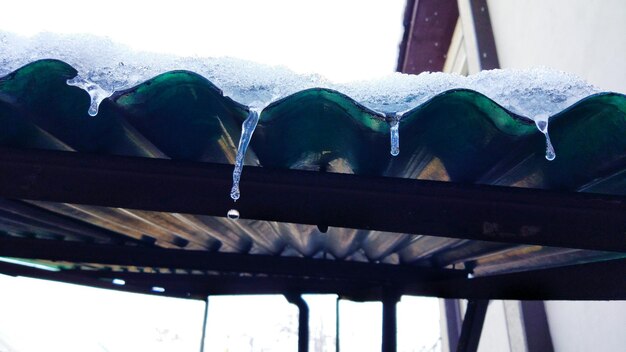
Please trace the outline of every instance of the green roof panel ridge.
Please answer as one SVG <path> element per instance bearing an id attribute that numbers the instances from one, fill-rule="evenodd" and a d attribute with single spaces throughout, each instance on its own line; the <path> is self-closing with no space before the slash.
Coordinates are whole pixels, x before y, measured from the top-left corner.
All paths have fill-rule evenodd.
<path id="1" fill-rule="evenodd" d="M 201 76 L 189 71 L 171 71 L 155 77 L 135 87 L 116 93 L 109 98 L 123 113 L 127 122 L 137 131 L 161 150 L 167 156 L 174 159 L 197 160 L 228 163 L 233 163 L 242 123 L 248 114 L 248 108 L 223 95 L 217 87 Z"/>
<path id="2" fill-rule="evenodd" d="M 536 146 L 544 139 L 539 133 L 517 145 L 498 166 L 497 164 L 480 182 L 489 184 L 512 185 L 523 187 L 570 190 L 577 190 L 581 188 L 588 191 L 595 190 L 602 193 L 601 189 L 614 189 L 610 183 L 624 183 L 625 175 L 619 176 L 626 165 L 626 99 L 625 95 L 614 93 L 600 93 L 589 97 L 550 118 L 549 131 L 557 153 L 557 158 L 550 162 L 546 161 L 542 150 Z"/>
<path id="3" fill-rule="evenodd" d="M 55 60 L 39 60 L 23 67 L 0 79 L 0 93 L 10 98 L 14 105 L 22 108 L 21 119 L 37 126 L 43 131 L 51 144 L 61 142 L 69 148 L 79 151 L 106 154 L 112 154 L 148 156 L 128 135 L 121 123 L 119 113 L 115 112 L 106 100 L 102 105 L 100 113 L 95 119 L 86 114 L 90 104 L 90 97 L 83 89 L 67 85 L 67 80 L 76 76 L 76 70 L 61 61 Z"/>
<path id="4" fill-rule="evenodd" d="M 252 148 L 258 155 L 262 165 L 274 167 L 323 170 L 352 173 L 381 174 L 390 158 L 388 151 L 388 138 L 389 128 L 384 115 L 368 109 L 341 93 L 327 89 L 307 89 L 273 103 L 263 110 L 251 144 Z"/>

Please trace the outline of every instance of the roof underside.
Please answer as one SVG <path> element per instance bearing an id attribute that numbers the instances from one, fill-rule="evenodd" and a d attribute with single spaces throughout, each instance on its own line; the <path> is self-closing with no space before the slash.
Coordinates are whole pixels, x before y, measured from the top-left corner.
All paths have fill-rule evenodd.
<path id="1" fill-rule="evenodd" d="M 35 62 L 0 79 L 0 172 L 0 255 L 39 261 L 62 269 L 54 274 L 3 263 L 0 272 L 108 287 L 113 277 L 126 278 L 126 290 L 145 292 L 155 285 L 165 287 L 167 295 L 196 297 L 229 293 L 332 292 L 360 299 L 378 299 L 384 290 L 446 297 L 600 299 L 625 298 L 624 284 L 610 286 L 607 279 L 624 276 L 626 188 L 626 97 L 608 92 L 590 97 L 550 118 L 550 135 L 558 154 L 555 161 L 544 160 L 545 138 L 530 120 L 507 111 L 483 95 L 467 90 L 447 91 L 407 113 L 400 122 L 401 154 L 393 158 L 389 153 L 389 125 L 384 116 L 372 112 L 339 92 L 321 89 L 303 91 L 276 102 L 263 110 L 246 158 L 241 187 L 242 197 L 235 205 L 229 197 L 232 168 L 247 108 L 226 97 L 209 81 L 188 71 L 169 72 L 103 101 L 98 117 L 88 117 L 89 95 L 65 82 L 77 72 L 61 61 L 47 60 Z M 594 290 L 585 282 L 575 290 L 558 280 L 585 271 L 593 272 Z M 235 221 L 226 218 L 227 210 L 236 207 L 243 218 Z M 467 279 L 468 271 L 481 278 Z"/>

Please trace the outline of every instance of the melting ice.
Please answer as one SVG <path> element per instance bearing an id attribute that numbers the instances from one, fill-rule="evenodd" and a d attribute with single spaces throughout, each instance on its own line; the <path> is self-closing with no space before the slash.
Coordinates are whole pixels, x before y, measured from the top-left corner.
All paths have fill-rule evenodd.
<path id="1" fill-rule="evenodd" d="M 137 52 L 102 37 L 83 35 L 62 35 L 46 33 L 27 38 L 0 31 L 0 77 L 37 59 L 54 58 L 65 61 L 78 70 L 80 77 L 96 85 L 108 93 L 131 87 L 164 72 L 179 69 L 186 69 L 202 75 L 219 87 L 226 95 L 243 104 L 261 109 L 273 101 L 308 88 L 318 87 L 334 89 L 346 94 L 371 109 L 385 113 L 395 113 L 412 109 L 438 94 L 447 90 L 458 88 L 472 89 L 487 96 L 506 108 L 522 116 L 532 117 L 542 114 L 553 115 L 585 97 L 598 92 L 597 88 L 571 74 L 551 69 L 509 70 L 493 70 L 466 77 L 454 74 L 436 73 L 423 73 L 418 75 L 394 74 L 375 80 L 347 83 L 335 83 L 315 74 L 297 74 L 283 67 L 268 66 L 231 58 L 187 58 L 170 55 Z M 93 99 L 93 103 L 97 105 L 100 99 Z"/>
<path id="2" fill-rule="evenodd" d="M 556 157 L 555 151 L 552 144 L 550 139 L 548 130 L 549 122 L 549 116 L 546 114 L 541 114 L 534 117 L 534 120 L 539 131 L 544 134 L 546 142 L 546 149 L 545 158 L 550 161 L 554 160 Z"/>
<path id="3" fill-rule="evenodd" d="M 258 111 L 251 109 L 248 116 L 242 124 L 242 130 L 237 152 L 233 174 L 233 183 L 230 195 L 235 202 L 240 198 L 240 194 L 239 185 L 242 172 L 245 155 L 253 133 L 258 123 L 260 111 Z"/>
<path id="4" fill-rule="evenodd" d="M 97 115 L 99 106 L 102 101 L 106 98 L 110 97 L 113 93 L 113 91 L 108 91 L 102 88 L 97 84 L 81 77 L 82 76 L 78 75 L 74 78 L 67 81 L 68 86 L 69 85 L 78 87 L 86 91 L 90 96 L 91 101 L 90 106 L 88 111 L 89 115 L 93 116 Z"/>
<path id="5" fill-rule="evenodd" d="M 104 38 L 86 35 L 61 35 L 46 33 L 29 38 L 21 37 L 10 33 L 0 32 L 0 77 L 5 75 L 35 60 L 53 58 L 64 61 L 77 69 L 79 75 L 67 83 L 85 89 L 91 97 L 89 115 L 95 115 L 102 100 L 118 90 L 129 88 L 167 71 L 182 69 L 192 71 L 203 76 L 221 89 L 225 95 L 252 108 L 243 125 L 233 175 L 231 198 L 235 201 L 240 198 L 239 184 L 246 152 L 259 117 L 260 111 L 272 102 L 302 90 L 317 87 L 334 89 L 348 95 L 368 108 L 394 117 L 390 122 L 390 154 L 399 155 L 399 126 L 400 112 L 406 112 L 447 90 L 460 88 L 474 90 L 487 96 L 505 108 L 517 114 L 531 118 L 546 138 L 546 158 L 552 161 L 556 156 L 548 134 L 548 117 L 557 113 L 585 97 L 600 92 L 597 88 L 568 73 L 544 68 L 525 70 L 493 70 L 466 77 L 454 74 L 436 73 L 423 73 L 418 75 L 394 74 L 375 80 L 347 83 L 335 83 L 315 74 L 297 74 L 285 68 L 268 66 L 231 58 L 187 58 L 170 55 L 137 52 Z"/>
<path id="6" fill-rule="evenodd" d="M 400 151 L 399 146 L 399 124 L 400 116 L 394 116 L 390 122 L 390 143 L 391 147 L 390 150 L 390 154 L 393 156 L 398 156 Z"/>

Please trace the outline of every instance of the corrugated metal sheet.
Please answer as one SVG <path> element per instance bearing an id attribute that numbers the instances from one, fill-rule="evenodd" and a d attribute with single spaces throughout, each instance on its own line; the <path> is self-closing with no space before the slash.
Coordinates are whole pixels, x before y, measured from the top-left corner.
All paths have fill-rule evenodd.
<path id="1" fill-rule="evenodd" d="M 470 183 L 618 194 L 626 193 L 626 97 L 613 92 L 591 96 L 550 118 L 550 135 L 557 152 L 557 159 L 549 163 L 544 157 L 545 141 L 532 120 L 509 112 L 481 94 L 466 89 L 444 92 L 406 114 L 400 122 L 401 154 L 394 158 L 389 153 L 389 122 L 385 116 L 371 111 L 339 92 L 323 89 L 312 89 L 297 93 L 272 104 L 263 110 L 244 163 L 266 167 Z M 226 218 L 35 201 L 1 200 L 0 205 L 0 227 L 3 235 L 109 243 L 132 239 L 138 242 L 154 242 L 156 246 L 261 255 L 276 255 L 442 267 L 471 265 L 477 275 L 510 272 L 623 257 L 618 253 L 518 245 L 331 227 L 324 233 L 316 226 L 241 219 L 235 222 Z M 98 117 L 88 117 L 89 96 L 79 88 L 68 86 L 65 81 L 77 75 L 73 68 L 60 61 L 45 60 L 32 63 L 0 79 L 0 146 L 16 148 L 31 148 L 233 164 L 241 132 L 241 125 L 249 112 L 249 108 L 223 96 L 219 89 L 201 76 L 185 71 L 168 72 L 130 89 L 117 93 L 103 102 Z"/>

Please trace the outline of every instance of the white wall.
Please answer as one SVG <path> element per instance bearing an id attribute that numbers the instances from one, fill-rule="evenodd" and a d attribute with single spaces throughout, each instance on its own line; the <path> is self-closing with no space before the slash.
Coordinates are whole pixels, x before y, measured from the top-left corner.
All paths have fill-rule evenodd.
<path id="1" fill-rule="evenodd" d="M 546 305 L 546 312 L 554 347 L 556 352 L 611 351 L 626 351 L 626 301 L 602 302 L 597 301 L 588 302 L 548 301 Z"/>
<path id="2" fill-rule="evenodd" d="M 508 329 L 507 328 L 507 321 L 504 308 L 504 301 L 490 301 L 487 311 L 483 328 L 478 348 L 478 352 L 510 352 Z"/>
<path id="3" fill-rule="evenodd" d="M 575 73 L 603 90 L 626 93 L 626 0 L 487 0 L 500 63 L 502 68 L 522 68 L 536 66 L 547 66 Z M 546 311 L 555 350 L 568 352 L 581 351 L 626 351 L 626 302 L 555 302 L 546 302 Z M 491 323 L 484 326 L 490 331 Z"/>
<path id="4" fill-rule="evenodd" d="M 547 66 L 575 73 L 603 90 L 626 93 L 626 0 L 487 0 L 501 68 L 522 68 L 536 66 Z"/>

